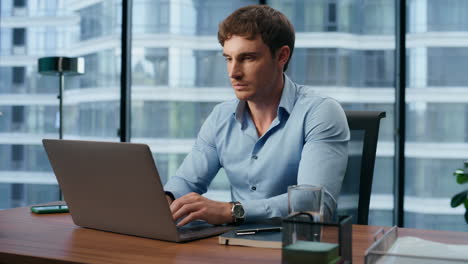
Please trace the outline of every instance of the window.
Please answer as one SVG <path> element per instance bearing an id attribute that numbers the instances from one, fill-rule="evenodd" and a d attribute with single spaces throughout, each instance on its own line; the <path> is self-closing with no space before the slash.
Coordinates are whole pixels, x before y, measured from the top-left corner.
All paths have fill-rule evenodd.
<path id="1" fill-rule="evenodd" d="M 394 70 L 394 52 L 391 50 L 369 50 L 363 52 L 364 62 L 364 73 L 363 71 L 364 86 L 373 87 L 394 87 L 394 78 L 393 74 Z"/>
<path id="2" fill-rule="evenodd" d="M 14 28 L 13 31 L 13 45 L 16 46 L 25 46 L 26 38 L 26 29 L 24 28 Z"/>
<path id="3" fill-rule="evenodd" d="M 12 155 L 12 161 L 15 162 L 20 162 L 24 160 L 24 145 L 12 145 L 12 151 L 11 157 Z"/>
<path id="4" fill-rule="evenodd" d="M 80 40 L 87 40 L 92 38 L 101 37 L 103 34 L 103 17 L 103 3 L 99 3 L 97 4 L 83 8 L 80 12 L 80 18 L 81 16 L 80 25 Z"/>
<path id="5" fill-rule="evenodd" d="M 461 0 L 442 1 L 432 0 L 423 1 L 413 0 L 408 2 L 408 22 L 409 31 L 407 39 L 417 39 L 418 44 L 408 48 L 408 77 L 409 83 L 406 100 L 406 128 L 407 132 L 405 146 L 406 169 L 405 190 L 405 227 L 425 228 L 467 231 L 467 227 L 463 217 L 464 210 L 450 208 L 450 198 L 464 187 L 457 184 L 452 174 L 454 170 L 463 166 L 463 160 L 467 155 L 466 150 L 468 115 L 467 108 L 468 78 L 465 72 L 468 56 L 468 49 L 460 44 L 468 28 L 468 21 L 465 15 L 468 11 L 468 2 Z M 421 36 L 431 36 L 419 38 Z"/>
<path id="6" fill-rule="evenodd" d="M 12 122 L 15 123 L 23 123 L 24 121 L 24 106 L 13 106 L 12 109 Z"/>
<path id="7" fill-rule="evenodd" d="M 118 77 L 117 72 L 120 67 L 118 63 L 120 60 L 113 55 L 114 51 L 111 49 L 106 49 L 89 54 L 83 54 L 85 62 L 85 68 L 86 74 L 85 74 L 79 78 L 79 87 L 68 87 L 69 89 L 74 88 L 97 88 L 110 89 L 117 88 L 120 81 Z"/>
<path id="8" fill-rule="evenodd" d="M 466 12 L 468 9 L 468 2 L 464 0 L 452 0 L 449 2 L 434 0 L 427 0 L 427 27 L 428 31 L 444 32 L 451 31 L 461 31 L 465 32 L 468 31 L 468 17 L 466 16 Z M 414 6 L 421 3 L 417 3 L 413 0 Z M 414 17 L 414 21 L 417 21 L 418 17 Z"/>
<path id="9" fill-rule="evenodd" d="M 25 68 L 23 67 L 13 67 L 12 74 L 13 75 L 12 78 L 13 84 L 18 85 L 24 84 L 25 72 Z"/>
<path id="10" fill-rule="evenodd" d="M 11 197 L 12 203 L 15 207 L 20 206 L 22 206 L 26 204 L 24 200 L 25 198 L 25 186 L 22 184 L 12 184 L 11 189 Z"/>
<path id="11" fill-rule="evenodd" d="M 16 16 L 24 16 L 27 14 L 26 5 L 26 0 L 13 0 L 13 15 Z"/>
<path id="12" fill-rule="evenodd" d="M 468 137 L 466 133 L 468 125 L 468 116 L 467 105 L 460 103 L 439 103 L 417 102 L 409 102 L 407 105 L 407 110 L 408 122 L 412 126 L 408 126 L 407 133 L 408 141 L 413 142 L 456 143 L 468 142 Z"/>
<path id="13" fill-rule="evenodd" d="M 368 35 L 393 35 L 395 31 L 395 27 L 394 23 L 395 17 L 395 10 L 394 1 L 384 0 L 363 0 L 360 5 L 356 5 L 359 11 L 353 21 L 355 22 L 354 25 L 359 25 L 359 28 L 356 28 L 356 33 Z M 359 2 L 357 1 L 351 1 L 354 2 Z"/>
<path id="14" fill-rule="evenodd" d="M 135 34 L 144 33 L 157 34 L 164 33 L 168 33 L 170 21 L 169 19 L 171 0 L 141 0 L 139 1 L 133 1 L 133 11 L 136 15 L 132 17 L 133 21 L 133 32 L 131 32 Z"/>
<path id="15" fill-rule="evenodd" d="M 326 31 L 337 31 L 337 6 L 336 2 L 332 1 L 334 2 L 329 2 L 327 6 L 327 10 L 328 10 L 325 23 L 326 27 Z"/>
<path id="16" fill-rule="evenodd" d="M 216 35 L 218 28 L 218 24 L 233 11 L 243 6 L 251 4 L 258 4 L 258 1 L 244 0 L 229 1 L 209 0 L 193 0 L 193 7 L 196 14 L 196 19 L 195 23 L 196 27 L 196 35 L 202 36 L 205 35 Z M 185 27 L 189 26 L 189 23 L 184 23 Z"/>
<path id="17" fill-rule="evenodd" d="M 11 169 L 14 170 L 22 170 L 24 167 L 24 145 L 12 145 L 11 150 Z"/>
<path id="18" fill-rule="evenodd" d="M 134 49 L 132 53 L 132 68 L 133 72 L 132 79 L 134 85 L 145 86 L 154 85 L 159 86 L 164 85 L 168 85 L 169 73 L 169 63 L 168 59 L 169 57 L 167 48 L 144 48 L 142 49 Z"/>
<path id="19" fill-rule="evenodd" d="M 14 0 L 13 2 L 13 6 L 16 8 L 22 8 L 26 7 L 26 0 Z"/>
<path id="20" fill-rule="evenodd" d="M 468 75 L 464 71 L 460 71 L 460 69 L 468 69 L 468 48 L 454 48 L 442 47 L 440 48 L 427 48 L 427 55 L 428 85 L 441 87 L 448 86 L 468 86 Z"/>
<path id="21" fill-rule="evenodd" d="M 349 74 L 351 63 L 351 57 L 354 55 L 349 50 L 329 48 L 298 48 L 295 49 L 290 63 L 290 67 L 287 72 L 291 76 L 293 80 L 299 83 L 315 86 L 326 85 L 343 86 L 352 84 L 349 78 Z"/>
<path id="22" fill-rule="evenodd" d="M 70 5 L 63 1 L 42 1 L 9 0 L 0 2 L 0 20 L 8 23 L 0 23 L 0 94 L 9 96 L 3 96 L 0 111 L 4 113 L 0 119 L 0 156 L 6 159 L 0 159 L 0 191 L 1 195 L 0 209 L 58 200 L 58 186 L 40 139 L 58 137 L 58 102 L 57 97 L 59 80 L 57 76 L 38 75 L 37 70 L 37 58 L 52 56 L 86 57 L 86 74 L 82 76 L 65 76 L 64 111 L 64 138 L 114 141 L 118 141 L 117 130 L 119 125 L 120 47 L 121 0 L 107 0 L 87 2 L 79 5 Z M 99 43 L 99 38 L 104 36 L 109 37 Z"/>
<path id="23" fill-rule="evenodd" d="M 222 52 L 218 51 L 213 51 L 195 50 L 194 55 L 196 62 L 196 81 L 195 85 L 198 87 L 224 87 L 228 88 L 230 86 L 224 57 L 222 56 Z"/>

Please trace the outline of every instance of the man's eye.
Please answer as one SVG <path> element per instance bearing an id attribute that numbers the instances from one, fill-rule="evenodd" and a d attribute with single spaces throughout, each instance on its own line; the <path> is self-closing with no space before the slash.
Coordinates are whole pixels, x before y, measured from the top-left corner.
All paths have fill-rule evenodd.
<path id="1" fill-rule="evenodd" d="M 233 59 L 227 57 L 225 57 L 225 61 L 229 62 Z"/>

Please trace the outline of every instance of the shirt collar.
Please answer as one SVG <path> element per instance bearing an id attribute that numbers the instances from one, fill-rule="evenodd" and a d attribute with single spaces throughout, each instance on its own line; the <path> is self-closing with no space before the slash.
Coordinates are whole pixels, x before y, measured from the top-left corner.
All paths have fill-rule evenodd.
<path id="1" fill-rule="evenodd" d="M 235 112 L 233 113 L 235 117 L 236 120 L 242 125 L 243 125 L 244 116 L 246 109 L 246 105 L 247 107 L 246 101 L 240 100 L 238 100 L 238 103 Z"/>
<path id="2" fill-rule="evenodd" d="M 280 116 L 281 114 L 280 109 L 282 109 L 288 114 L 290 114 L 295 104 L 297 91 L 295 83 L 291 81 L 289 77 L 285 74 L 283 74 L 284 78 L 284 85 L 283 89 L 282 94 L 278 108 L 278 117 L 281 118 Z M 233 113 L 236 120 L 242 125 L 244 120 L 244 116 L 246 113 L 246 109 L 247 105 L 245 101 L 239 100 L 238 99 L 238 103 L 234 113 Z"/>
<path id="3" fill-rule="evenodd" d="M 296 100 L 297 90 L 295 83 L 291 81 L 289 77 L 285 74 L 283 74 L 284 78 L 284 87 L 278 109 L 283 109 L 289 114 L 290 114 L 294 106 Z M 280 114 L 279 111 L 278 114 Z"/>

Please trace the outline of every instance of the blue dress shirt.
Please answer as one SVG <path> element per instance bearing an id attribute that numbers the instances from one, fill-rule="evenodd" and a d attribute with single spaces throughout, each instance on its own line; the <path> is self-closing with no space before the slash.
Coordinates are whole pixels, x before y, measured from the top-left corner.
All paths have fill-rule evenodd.
<path id="1" fill-rule="evenodd" d="M 176 199 L 192 191 L 203 195 L 207 190 L 208 186 L 221 167 L 224 169 L 231 184 L 231 201 L 240 201 L 245 210 L 246 222 L 253 222 L 275 217 L 285 217 L 288 213 L 287 188 L 291 185 L 301 184 L 320 185 L 324 186 L 330 195 L 326 196 L 325 203 L 326 215 L 334 210 L 336 199 L 340 191 L 347 164 L 348 154 L 348 143 L 350 134 L 345 114 L 339 103 L 333 99 L 317 94 L 309 87 L 296 84 L 284 75 L 285 83 L 276 117 L 265 134 L 259 137 L 245 102 L 237 99 L 222 103 L 217 105 L 202 126 L 192 150 L 185 159 L 174 176 L 170 178 L 164 189 L 173 193 Z"/>

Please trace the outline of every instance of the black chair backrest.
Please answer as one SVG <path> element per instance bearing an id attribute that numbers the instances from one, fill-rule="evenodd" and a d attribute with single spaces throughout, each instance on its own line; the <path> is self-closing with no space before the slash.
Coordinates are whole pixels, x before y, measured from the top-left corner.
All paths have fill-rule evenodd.
<path id="1" fill-rule="evenodd" d="M 386 113 L 381 111 L 345 111 L 351 133 L 351 138 L 349 144 L 349 155 L 347 168 L 338 202 L 338 213 L 352 215 L 353 217 L 353 223 L 357 224 L 368 225 L 369 209 L 376 153 L 380 122 L 380 120 L 386 116 Z"/>

